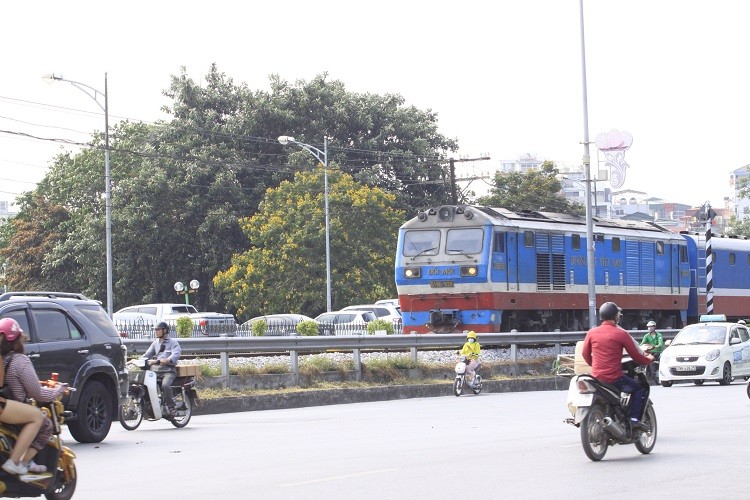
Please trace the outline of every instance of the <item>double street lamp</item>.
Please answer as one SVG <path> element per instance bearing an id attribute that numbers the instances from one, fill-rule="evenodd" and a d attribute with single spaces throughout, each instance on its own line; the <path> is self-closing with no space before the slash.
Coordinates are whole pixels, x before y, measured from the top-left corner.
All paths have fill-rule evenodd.
<path id="1" fill-rule="evenodd" d="M 327 165 L 327 137 L 324 136 L 324 149 L 322 150 L 308 144 L 297 141 L 293 137 L 287 136 L 281 136 L 277 139 L 282 145 L 295 144 L 306 150 L 322 163 L 324 167 L 324 192 L 325 214 L 325 236 L 326 258 L 326 290 L 327 312 L 332 311 L 331 288 L 331 275 L 330 252 L 330 228 L 329 213 Z"/>
<path id="2" fill-rule="evenodd" d="M 185 295 L 185 304 L 189 306 L 189 293 L 196 293 L 200 285 L 199 281 L 194 279 L 189 282 L 189 289 L 181 282 L 176 282 L 174 285 L 174 290 L 180 295 Z"/>
<path id="3" fill-rule="evenodd" d="M 53 74 L 45 75 L 44 78 L 49 80 L 65 82 L 69 83 L 89 96 L 103 110 L 105 117 L 105 227 L 106 249 L 106 269 L 107 291 L 107 312 L 111 318 L 113 311 L 112 250 L 111 227 L 111 193 L 110 170 L 110 155 L 109 136 L 108 117 L 107 72 L 104 75 L 104 91 L 103 93 L 88 85 L 83 83 L 66 79 L 61 75 Z M 100 95 L 103 99 L 103 103 L 99 100 Z"/>

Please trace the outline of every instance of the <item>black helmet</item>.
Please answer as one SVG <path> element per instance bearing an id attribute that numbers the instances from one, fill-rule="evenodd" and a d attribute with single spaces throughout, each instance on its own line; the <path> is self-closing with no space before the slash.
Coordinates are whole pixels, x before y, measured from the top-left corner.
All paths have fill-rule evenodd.
<path id="1" fill-rule="evenodd" d="M 609 320 L 616 321 L 618 313 L 622 310 L 613 302 L 606 302 L 600 307 L 599 312 L 599 316 L 601 320 Z"/>
<path id="2" fill-rule="evenodd" d="M 159 322 L 154 328 L 154 330 L 165 329 L 168 334 L 170 329 L 169 326 L 166 322 L 162 321 L 163 322 Z"/>

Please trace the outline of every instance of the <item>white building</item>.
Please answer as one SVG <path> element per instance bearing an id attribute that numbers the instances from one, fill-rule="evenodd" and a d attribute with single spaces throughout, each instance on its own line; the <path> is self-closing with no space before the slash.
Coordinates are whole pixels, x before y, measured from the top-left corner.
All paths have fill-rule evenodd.
<path id="1" fill-rule="evenodd" d="M 741 180 L 746 179 L 750 176 L 750 165 L 746 165 L 735 170 L 730 173 L 731 201 L 734 215 L 739 219 L 750 216 L 750 198 L 741 198 L 739 192 Z"/>

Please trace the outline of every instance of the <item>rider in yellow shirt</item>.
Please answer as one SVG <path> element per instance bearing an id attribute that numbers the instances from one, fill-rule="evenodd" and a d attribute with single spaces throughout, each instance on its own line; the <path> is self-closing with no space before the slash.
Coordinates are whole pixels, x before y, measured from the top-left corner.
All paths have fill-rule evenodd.
<path id="1" fill-rule="evenodd" d="M 467 341 L 463 346 L 459 354 L 461 356 L 466 358 L 466 371 L 472 378 L 471 385 L 473 385 L 479 380 L 479 376 L 475 372 L 478 368 L 480 364 L 478 360 L 482 348 L 477 340 L 477 334 L 473 331 L 469 331 L 467 335 Z"/>

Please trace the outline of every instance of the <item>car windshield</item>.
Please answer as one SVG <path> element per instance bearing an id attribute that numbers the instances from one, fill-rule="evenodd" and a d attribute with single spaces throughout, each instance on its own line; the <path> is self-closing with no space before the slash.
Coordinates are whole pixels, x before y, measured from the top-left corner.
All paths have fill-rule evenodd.
<path id="1" fill-rule="evenodd" d="M 725 343 L 727 330 L 725 326 L 695 325 L 694 326 L 683 329 L 675 338 L 671 345 L 684 345 L 707 344 L 723 345 Z"/>

